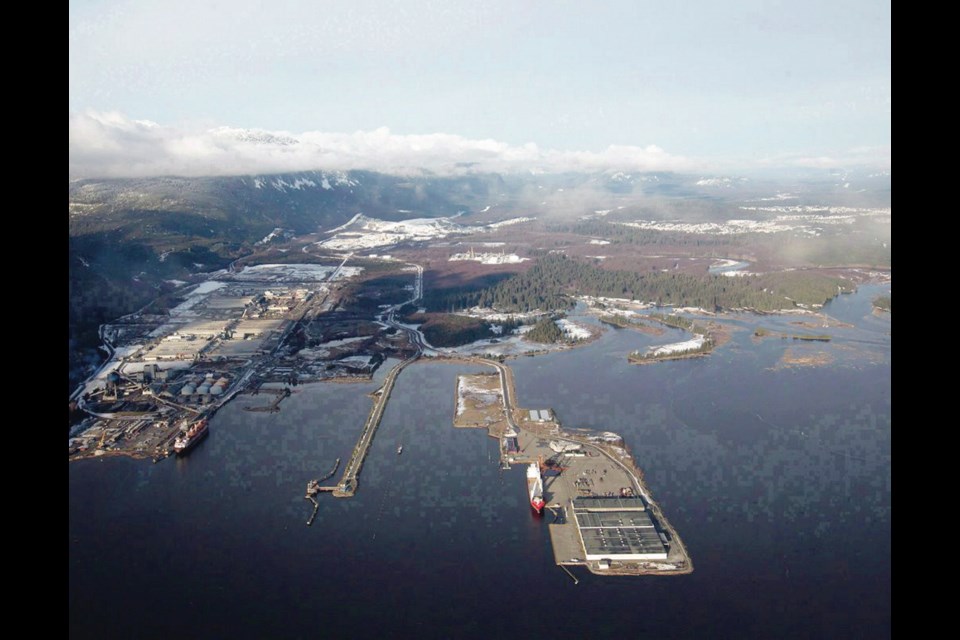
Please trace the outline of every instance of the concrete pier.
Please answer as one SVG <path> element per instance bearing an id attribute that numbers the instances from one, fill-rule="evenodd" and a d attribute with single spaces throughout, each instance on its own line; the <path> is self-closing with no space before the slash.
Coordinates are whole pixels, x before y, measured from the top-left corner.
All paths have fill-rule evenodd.
<path id="1" fill-rule="evenodd" d="M 335 497 L 352 497 L 357 490 L 359 474 L 382 417 L 397 377 L 402 370 L 420 357 L 419 351 L 415 356 L 398 364 L 388 373 L 365 423 L 360 438 L 354 448 L 350 458 L 345 466 L 343 475 L 337 486 L 332 492 Z"/>

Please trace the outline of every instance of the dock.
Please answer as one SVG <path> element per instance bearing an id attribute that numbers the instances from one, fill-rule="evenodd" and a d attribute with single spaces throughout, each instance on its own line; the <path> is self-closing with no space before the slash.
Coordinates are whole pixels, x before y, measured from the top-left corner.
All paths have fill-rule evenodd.
<path id="1" fill-rule="evenodd" d="M 418 359 L 420 355 L 419 349 L 416 355 L 396 365 L 387 375 L 383 385 L 377 393 L 373 405 L 364 425 L 361 435 L 344 469 L 344 473 L 337 486 L 332 491 L 333 497 L 352 497 L 357 490 L 359 474 L 380 423 L 394 386 L 397 377 L 404 368 Z"/>
<path id="2" fill-rule="evenodd" d="M 314 507 L 311 515 L 307 521 L 307 526 L 311 526 L 319 510 L 319 503 L 314 496 L 323 491 L 333 491 L 336 487 L 325 487 L 320 485 L 321 482 L 333 476 L 339 466 L 341 460 L 338 456 L 331 471 L 321 478 L 312 480 L 307 483 L 305 499 L 311 501 Z"/>
<path id="3" fill-rule="evenodd" d="M 290 396 L 292 392 L 288 386 L 283 389 L 258 389 L 257 393 L 273 393 L 276 397 L 269 405 L 261 406 L 245 406 L 243 410 L 254 412 L 269 412 L 271 413 L 280 411 L 279 406 L 282 400 Z"/>
<path id="4" fill-rule="evenodd" d="M 543 475 L 543 496 L 547 503 L 543 516 L 550 536 L 556 564 L 565 570 L 572 565 L 579 565 L 598 575 L 681 575 L 693 572 L 693 564 L 682 541 L 665 516 L 645 484 L 643 475 L 620 436 L 611 432 L 564 428 L 552 409 L 533 410 L 516 406 L 516 393 L 510 368 L 498 362 L 476 357 L 458 357 L 453 359 L 495 367 L 499 371 L 502 403 L 487 405 L 487 414 L 471 415 L 471 422 L 488 425 L 488 434 L 500 440 L 500 469 L 509 469 L 511 465 L 539 464 Z M 508 432 L 513 443 L 511 447 L 506 446 Z M 567 571 L 576 584 L 579 580 Z"/>
<path id="5" fill-rule="evenodd" d="M 598 442 L 580 434 L 564 433 L 564 439 L 579 442 L 585 455 L 571 455 L 549 451 L 547 440 L 527 432 L 521 435 L 527 453 L 552 454 L 565 468 L 559 475 L 544 477 L 544 495 L 550 512 L 548 526 L 556 564 L 563 566 L 579 565 L 598 575 L 681 575 L 693 572 L 693 564 L 680 537 L 669 523 L 647 488 L 629 453 L 621 447 Z M 606 551 L 599 554 L 596 544 Z"/>

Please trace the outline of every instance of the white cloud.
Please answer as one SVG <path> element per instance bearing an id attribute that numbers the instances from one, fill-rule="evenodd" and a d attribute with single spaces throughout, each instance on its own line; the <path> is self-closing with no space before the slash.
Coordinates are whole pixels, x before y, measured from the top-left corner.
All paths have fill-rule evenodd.
<path id="1" fill-rule="evenodd" d="M 297 134 L 221 127 L 203 130 L 191 130 L 128 118 L 117 112 L 70 113 L 69 136 L 70 178 L 117 177 L 238 175 L 326 169 L 365 169 L 395 173 L 414 173 L 425 170 L 441 174 L 487 171 L 504 173 L 535 170 L 545 172 L 618 170 L 635 171 L 684 171 L 702 168 L 700 163 L 667 152 L 653 144 L 644 147 L 612 145 L 600 152 L 542 149 L 533 143 L 517 146 L 491 139 L 472 139 L 445 133 L 407 135 L 393 134 L 386 128 L 348 133 L 312 131 Z"/>
<path id="2" fill-rule="evenodd" d="M 786 154 L 763 159 L 759 162 L 760 166 L 795 167 L 814 169 L 839 169 L 857 166 L 868 166 L 883 169 L 889 169 L 891 165 L 891 148 L 887 146 L 858 146 L 821 155 L 793 154 Z"/>

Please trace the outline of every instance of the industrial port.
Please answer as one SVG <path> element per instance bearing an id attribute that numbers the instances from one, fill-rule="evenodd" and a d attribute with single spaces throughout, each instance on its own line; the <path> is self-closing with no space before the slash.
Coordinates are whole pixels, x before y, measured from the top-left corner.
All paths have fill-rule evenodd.
<path id="1" fill-rule="evenodd" d="M 454 418 L 454 425 L 481 427 L 500 441 L 500 463 L 505 468 L 520 465 L 537 468 L 542 479 L 543 516 L 547 523 L 556 563 L 561 566 L 584 566 L 597 575 L 678 575 L 692 573 L 693 564 L 682 540 L 667 519 L 644 482 L 642 473 L 617 433 L 563 428 L 554 411 L 547 409 L 523 409 L 516 406 L 512 370 L 501 363 L 470 358 L 472 363 L 484 363 L 497 368 L 499 375 L 461 375 L 457 381 L 457 407 Z"/>
<path id="2" fill-rule="evenodd" d="M 88 417 L 71 428 L 68 453 L 71 459 L 108 455 L 161 459 L 173 453 L 173 442 L 196 421 L 210 418 L 218 409 L 241 393 L 251 397 L 244 409 L 276 412 L 298 384 L 327 380 L 367 380 L 387 357 L 406 358 L 417 352 L 411 340 L 384 317 L 396 305 L 382 304 L 383 320 L 376 323 L 341 305 L 341 291 L 349 278 L 362 270 L 348 265 L 349 254 L 337 265 L 299 264 L 262 265 L 218 272 L 207 281 L 181 287 L 171 307 L 165 309 L 154 303 L 133 314 L 101 326 L 101 340 L 110 358 L 71 395 L 71 408 L 82 410 Z M 420 282 L 419 266 L 408 266 L 412 282 Z M 408 286 L 419 291 L 419 283 Z"/>
<path id="3" fill-rule="evenodd" d="M 422 293 L 422 267 L 409 265 L 414 282 L 396 302 L 380 304 L 373 328 L 341 308 L 338 292 L 349 275 L 348 255 L 336 266 L 305 264 L 264 265 L 220 272 L 212 279 L 183 289 L 177 305 L 160 313 L 147 308 L 101 328 L 101 338 L 112 357 L 70 397 L 89 416 L 70 432 L 70 459 L 108 455 L 152 457 L 155 463 L 172 454 L 186 455 L 207 437 L 209 421 L 217 410 L 240 393 L 250 398 L 244 410 L 276 412 L 297 384 L 325 380 L 367 379 L 388 356 L 398 360 L 372 397 L 373 403 L 339 481 L 323 486 L 340 468 L 340 458 L 323 478 L 308 479 L 306 497 L 314 506 L 308 525 L 316 518 L 321 492 L 348 499 L 359 490 L 361 472 L 398 375 L 415 361 L 454 362 L 491 367 L 491 372 L 457 376 L 454 427 L 483 429 L 499 442 L 501 468 L 525 467 L 531 508 L 544 519 L 559 566 L 582 566 L 599 575 L 689 574 L 694 567 L 682 541 L 652 497 L 635 462 L 617 433 L 564 429 L 553 410 L 518 408 L 511 368 L 496 359 L 437 352 L 428 346 L 419 330 L 397 322 L 393 315 L 402 305 L 419 300 Z"/>

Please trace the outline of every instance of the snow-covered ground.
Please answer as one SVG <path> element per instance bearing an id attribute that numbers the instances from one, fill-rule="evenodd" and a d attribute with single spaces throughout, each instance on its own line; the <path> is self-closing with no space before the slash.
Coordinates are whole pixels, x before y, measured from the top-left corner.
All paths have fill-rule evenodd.
<path id="1" fill-rule="evenodd" d="M 655 307 L 654 303 L 630 299 L 599 296 L 592 296 L 583 295 L 575 297 L 592 308 L 602 312 L 617 315 L 624 315 L 622 310 L 615 308 L 615 306 L 626 307 L 637 310 Z M 596 308 L 601 304 L 607 308 L 601 309 Z"/>
<path id="2" fill-rule="evenodd" d="M 330 232 L 335 234 L 331 237 L 316 244 L 325 248 L 342 251 L 349 251 L 389 246 L 408 241 L 425 241 L 444 237 L 458 233 L 464 233 L 464 229 L 461 225 L 451 222 L 449 218 L 419 218 L 398 222 L 392 222 L 367 217 L 359 214 L 350 222 Z"/>
<path id="3" fill-rule="evenodd" d="M 569 347 L 565 345 L 556 344 L 552 345 L 535 343 L 522 340 L 520 335 L 514 334 L 508 337 L 496 338 L 499 342 L 491 343 L 489 339 L 480 340 L 463 346 L 442 348 L 437 346 L 434 350 L 437 355 L 457 356 L 468 355 L 492 357 L 499 356 L 513 356 L 531 352 L 558 351 Z M 533 327 L 520 327 L 521 330 Z"/>
<path id="4" fill-rule="evenodd" d="M 186 300 L 169 311 L 169 315 L 173 318 L 179 315 L 183 315 L 188 312 L 196 305 L 201 302 L 212 292 L 224 287 L 226 283 L 213 280 L 209 280 L 201 283 L 186 296 L 188 296 Z M 149 334 L 153 335 L 156 331 Z"/>
<path id="5" fill-rule="evenodd" d="M 591 332 L 582 326 L 567 319 L 556 320 L 556 324 L 568 339 L 579 340 L 588 338 L 591 336 Z"/>
<path id="6" fill-rule="evenodd" d="M 497 229 L 504 226 L 508 226 L 536 220 L 536 217 L 518 217 L 484 225 L 485 228 L 490 230 Z"/>
<path id="7" fill-rule="evenodd" d="M 467 395 L 475 397 L 484 401 L 496 401 L 501 395 L 501 391 L 499 388 L 489 389 L 473 383 L 473 377 L 459 376 L 457 387 L 457 416 L 462 415 L 466 409 L 465 400 Z"/>
<path id="8" fill-rule="evenodd" d="M 731 219 L 721 223 L 706 222 L 702 223 L 668 222 L 639 220 L 641 221 L 616 223 L 625 226 L 646 230 L 715 235 L 728 235 L 744 233 L 775 233 L 795 231 L 812 235 L 818 235 L 819 231 L 810 229 L 803 225 L 790 225 L 767 221 Z"/>
<path id="9" fill-rule="evenodd" d="M 476 253 L 471 252 L 469 253 L 459 253 L 451 255 L 448 261 L 476 261 L 482 264 L 501 264 L 520 263 L 530 258 L 522 258 L 515 254 Z"/>
<path id="10" fill-rule="evenodd" d="M 209 280 L 201 283 L 192 291 L 188 294 L 191 296 L 210 293 L 225 286 L 224 282 Z"/>
<path id="11" fill-rule="evenodd" d="M 321 346 L 324 348 L 333 348 L 342 346 L 356 342 L 366 340 L 368 336 L 358 336 L 356 337 L 352 337 L 329 341 L 322 344 Z"/>
<path id="12" fill-rule="evenodd" d="M 106 379 L 109 374 L 117 369 L 122 363 L 123 358 L 128 357 L 132 355 L 142 348 L 142 344 L 132 344 L 116 348 L 110 360 L 104 363 L 96 373 L 97 374 L 87 380 L 82 384 L 83 388 L 79 395 L 81 396 L 85 393 L 92 393 L 98 389 L 102 389 L 106 387 Z"/>
<path id="13" fill-rule="evenodd" d="M 312 264 L 295 264 L 264 264 L 244 267 L 242 271 L 234 276 L 236 280 L 243 281 L 301 282 L 323 282 L 336 270 L 336 266 Z M 362 267 L 343 266 L 335 278 L 337 280 L 352 277 L 362 272 Z"/>
<path id="14" fill-rule="evenodd" d="M 262 244 L 266 244 L 282 234 L 284 230 L 278 227 L 279 228 L 274 228 L 271 232 L 262 239 L 255 244 Z"/>
<path id="15" fill-rule="evenodd" d="M 403 242 L 435 240 L 453 235 L 460 235 L 487 232 L 509 225 L 530 221 L 536 218 L 521 217 L 483 225 L 463 225 L 453 221 L 460 216 L 432 218 L 417 218 L 396 222 L 382 220 L 357 214 L 347 223 L 327 232 L 331 237 L 316 243 L 324 248 L 342 251 L 353 251 L 395 245 Z"/>
<path id="16" fill-rule="evenodd" d="M 253 184 L 254 188 L 259 189 L 266 187 L 272 187 L 277 190 L 284 192 L 288 189 L 300 190 L 306 187 L 319 188 L 326 190 L 331 190 L 333 185 L 349 187 L 360 185 L 358 181 L 350 179 L 344 172 L 320 172 L 319 177 L 320 181 L 319 184 L 310 178 L 296 178 L 292 182 L 288 182 L 281 177 L 272 179 L 261 177 L 253 177 Z M 331 179 L 333 183 L 331 186 Z"/>
<path id="17" fill-rule="evenodd" d="M 358 367 L 363 367 L 369 365 L 370 361 L 370 356 L 364 355 L 353 355 L 355 356 L 344 357 L 333 362 L 336 364 L 340 364 L 350 366 L 355 368 Z"/>
<path id="18" fill-rule="evenodd" d="M 364 214 L 357 212 L 351 219 L 345 223 L 326 232 L 326 234 L 333 234 L 348 228 L 364 216 L 362 215 Z"/>
<path id="19" fill-rule="evenodd" d="M 679 354 L 697 349 L 703 346 L 705 339 L 703 336 L 698 335 L 693 338 L 686 341 L 664 345 L 657 347 L 652 347 L 646 352 L 651 356 L 658 356 Z"/>
<path id="20" fill-rule="evenodd" d="M 478 318 L 493 322 L 516 321 L 532 320 L 542 315 L 543 311 L 537 310 L 520 313 L 508 313 L 498 312 L 490 308 L 480 307 L 472 307 L 456 314 L 474 318 Z"/>
<path id="21" fill-rule="evenodd" d="M 881 223 L 889 221 L 890 208 L 860 208 L 840 206 L 789 206 L 741 206 L 740 209 L 746 211 L 781 214 L 770 220 L 730 219 L 723 222 L 688 223 L 676 221 L 658 221 L 642 220 L 618 223 L 630 227 L 649 230 L 716 235 L 725 235 L 743 233 L 768 233 L 795 232 L 813 236 L 820 235 L 823 225 L 840 225 L 852 224 L 859 217 L 874 217 Z"/>
<path id="22" fill-rule="evenodd" d="M 194 364 L 190 361 L 165 361 L 161 363 L 136 362 L 124 363 L 120 369 L 121 373 L 129 376 L 142 371 L 147 364 L 157 364 L 161 370 L 179 369 L 182 370 L 188 369 Z"/>
<path id="23" fill-rule="evenodd" d="M 700 307 L 673 307 L 673 313 L 678 313 L 697 314 L 702 315 L 715 316 L 715 313 L 707 310 Z"/>

